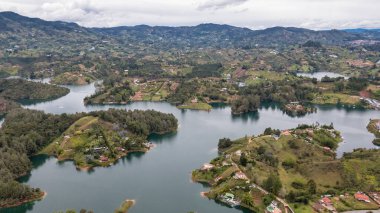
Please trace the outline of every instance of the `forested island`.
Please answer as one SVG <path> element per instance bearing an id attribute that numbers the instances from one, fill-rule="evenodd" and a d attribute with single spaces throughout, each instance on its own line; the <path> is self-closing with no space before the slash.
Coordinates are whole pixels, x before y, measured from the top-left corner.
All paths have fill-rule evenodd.
<path id="1" fill-rule="evenodd" d="M 368 131 L 374 134 L 375 138 L 373 141 L 373 145 L 374 144 L 378 146 L 380 146 L 380 119 L 371 119 L 367 127 Z"/>
<path id="2" fill-rule="evenodd" d="M 58 98 L 65 95 L 69 93 L 69 89 L 53 85 L 36 82 L 24 80 L 25 79 L 0 79 L 0 97 L 15 101 L 27 100 L 36 101 L 40 101 L 53 99 Z"/>
<path id="3" fill-rule="evenodd" d="M 285 212 L 291 208 L 296 212 L 333 211 L 345 211 L 359 209 L 379 209 L 380 205 L 374 196 L 380 189 L 380 170 L 378 166 L 380 162 L 380 150 L 357 149 L 350 153 L 345 153 L 341 159 L 336 159 L 335 150 L 342 139 L 339 132 L 330 125 L 300 125 L 296 128 L 281 131 L 269 128 L 261 135 L 243 138 L 233 141 L 227 138 L 221 139 L 218 146 L 221 155 L 199 169 L 192 172 L 192 176 L 195 181 L 210 184 L 211 190 L 203 194 L 207 197 L 232 206 L 240 206 L 256 212 L 262 212 L 276 209 Z M 369 202 L 359 199 L 358 196 L 368 198 Z"/>
<path id="4" fill-rule="evenodd" d="M 29 81 L 21 79 L 0 79 L 0 116 L 4 116 L 7 112 L 13 109 L 20 107 L 19 101 L 32 101 L 36 102 L 50 100 L 58 98 L 63 96 L 69 93 L 69 89 L 53 85 L 36 82 Z"/>
<path id="5" fill-rule="evenodd" d="M 40 111 L 21 109 L 11 110 L 7 115 L 0 131 L 0 163 L 1 167 L 0 174 L 0 207 L 7 207 L 17 205 L 41 198 L 44 195 L 40 189 L 34 189 L 27 186 L 16 181 L 16 178 L 25 175 L 30 172 L 31 168 L 30 156 L 40 153 L 45 148 L 55 155 L 63 154 L 67 154 L 66 158 L 74 159 L 76 164 L 80 166 L 95 166 L 108 165 L 124 152 L 139 150 L 145 148 L 146 137 L 152 133 L 162 134 L 176 130 L 178 125 L 176 119 L 173 115 L 157 112 L 152 110 L 146 111 L 131 111 L 111 109 L 107 111 L 103 111 L 87 113 L 68 114 L 56 115 L 44 113 Z M 65 136 L 71 136 L 73 140 L 65 139 Z M 64 148 L 73 149 L 69 151 Z M 103 160 L 107 158 L 107 162 Z M 93 158 L 86 158 L 89 156 Z"/>

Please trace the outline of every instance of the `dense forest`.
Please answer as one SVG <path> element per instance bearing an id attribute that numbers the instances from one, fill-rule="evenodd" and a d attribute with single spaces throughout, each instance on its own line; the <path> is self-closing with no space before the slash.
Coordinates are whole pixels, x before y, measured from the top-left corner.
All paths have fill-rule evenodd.
<path id="1" fill-rule="evenodd" d="M 38 101 L 39 100 L 54 99 L 65 95 L 69 93 L 69 89 L 53 85 L 46 84 L 19 79 L 0 79 L 0 97 L 4 97 L 4 98 L 16 101 L 23 100 L 34 100 Z"/>
<path id="2" fill-rule="evenodd" d="M 99 87 L 98 91 L 94 94 L 84 99 L 85 104 L 93 104 L 114 103 L 124 103 L 129 102 L 130 98 L 130 97 L 134 95 L 134 92 L 129 82 L 122 77 L 117 75 L 111 75 L 109 76 L 103 80 L 102 87 Z"/>
<path id="3" fill-rule="evenodd" d="M 38 191 L 15 181 L 16 178 L 26 174 L 31 170 L 31 163 L 28 157 L 37 153 L 60 135 L 77 120 L 85 116 L 92 115 L 100 118 L 111 123 L 121 125 L 133 134 L 146 136 L 152 133 L 159 133 L 176 130 L 178 124 L 176 119 L 173 115 L 157 112 L 152 110 L 148 111 L 143 111 L 137 110 L 133 111 L 119 110 L 111 109 L 107 111 L 91 112 L 92 113 L 63 114 L 59 115 L 47 114 L 40 111 L 21 109 L 17 109 L 10 112 L 6 115 L 5 121 L 0 131 L 0 206 L 7 205 L 17 201 L 31 196 Z"/>
<path id="4" fill-rule="evenodd" d="M 273 82 L 271 81 L 264 82 L 254 85 L 250 85 L 247 87 L 241 89 L 239 93 L 240 97 L 232 102 L 232 112 L 235 114 L 239 114 L 252 111 L 257 111 L 262 102 L 275 102 L 281 104 L 285 104 L 290 102 L 299 101 L 303 102 L 306 101 L 311 101 L 313 98 L 313 94 L 319 92 L 319 91 L 313 84 L 311 79 L 285 79 L 285 80 Z"/>

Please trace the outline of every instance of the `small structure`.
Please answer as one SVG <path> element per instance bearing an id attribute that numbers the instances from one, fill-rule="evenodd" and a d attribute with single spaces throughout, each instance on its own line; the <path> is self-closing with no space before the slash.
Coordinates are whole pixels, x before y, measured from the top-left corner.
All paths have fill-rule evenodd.
<path id="1" fill-rule="evenodd" d="M 218 177 L 214 179 L 215 184 L 216 183 L 222 179 L 222 176 L 218 176 Z"/>
<path id="2" fill-rule="evenodd" d="M 108 157 L 101 155 L 103 156 L 99 156 L 101 157 L 99 158 L 101 162 L 107 162 L 109 160 Z"/>
<path id="3" fill-rule="evenodd" d="M 323 197 L 320 201 L 321 204 L 324 204 L 329 206 L 332 205 L 332 202 L 330 198 L 325 196 L 326 197 Z"/>
<path id="4" fill-rule="evenodd" d="M 267 206 L 266 211 L 268 213 L 282 213 L 281 209 L 278 207 L 278 203 L 276 201 L 272 201 L 270 205 Z"/>
<path id="5" fill-rule="evenodd" d="M 203 171 L 207 171 L 215 167 L 214 166 L 214 165 L 206 163 L 206 164 L 203 165 L 201 169 Z"/>
<path id="6" fill-rule="evenodd" d="M 378 192 L 369 192 L 368 194 L 379 206 L 380 204 L 380 193 Z"/>
<path id="7" fill-rule="evenodd" d="M 244 180 L 248 180 L 247 176 L 241 171 L 237 172 L 236 172 L 234 176 L 233 177 L 233 178 L 239 180 L 237 179 Z"/>
<path id="8" fill-rule="evenodd" d="M 315 211 L 320 213 L 325 211 L 323 210 L 325 209 L 323 205 L 318 202 L 317 202 L 315 203 L 314 203 L 312 207 Z"/>
<path id="9" fill-rule="evenodd" d="M 120 147 L 116 147 L 116 150 L 122 152 L 126 151 L 125 150 L 124 148 Z"/>
<path id="10" fill-rule="evenodd" d="M 367 195 L 362 192 L 358 192 L 354 194 L 355 199 L 359 201 L 364 201 L 362 202 L 370 203 L 370 199 Z"/>
<path id="11" fill-rule="evenodd" d="M 288 130 L 283 130 L 281 133 L 281 135 L 287 136 L 291 135 L 290 131 Z"/>
<path id="12" fill-rule="evenodd" d="M 235 195 L 231 193 L 225 193 L 222 197 L 221 195 L 221 200 L 226 203 L 233 207 L 240 205 L 240 202 L 236 200 L 235 199 Z"/>
<path id="13" fill-rule="evenodd" d="M 198 99 L 196 98 L 195 98 L 191 100 L 191 103 L 198 103 Z"/>

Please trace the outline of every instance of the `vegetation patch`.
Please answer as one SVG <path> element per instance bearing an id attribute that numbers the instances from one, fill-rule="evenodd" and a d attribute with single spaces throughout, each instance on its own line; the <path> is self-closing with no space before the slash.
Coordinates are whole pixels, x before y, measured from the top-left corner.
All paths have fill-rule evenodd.
<path id="1" fill-rule="evenodd" d="M 208 197 L 232 206 L 241 206 L 257 212 L 264 212 L 265 210 L 277 208 L 284 211 L 288 206 L 297 212 L 314 212 L 314 209 L 320 206 L 325 210 L 332 209 L 346 210 L 363 209 L 378 209 L 380 205 L 359 201 L 354 196 L 358 191 L 371 192 L 380 190 L 380 171 L 376 165 L 380 165 L 380 150 L 358 149 L 351 153 L 345 153 L 341 159 L 336 159 L 334 150 L 342 139 L 339 132 L 334 129 L 332 125 L 300 125 L 296 128 L 282 131 L 267 128 L 263 134 L 255 137 L 248 137 L 233 141 L 225 138 L 219 141 L 219 156 L 198 170 L 193 171 L 192 176 L 195 181 L 205 182 L 211 185 L 211 190 L 206 193 Z M 319 204 L 325 200 L 320 197 L 330 196 L 328 204 Z"/>

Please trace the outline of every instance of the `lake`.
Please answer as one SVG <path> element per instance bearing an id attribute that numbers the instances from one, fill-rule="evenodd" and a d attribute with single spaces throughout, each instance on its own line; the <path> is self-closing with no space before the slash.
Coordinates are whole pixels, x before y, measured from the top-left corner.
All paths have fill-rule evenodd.
<path id="1" fill-rule="evenodd" d="M 205 111 L 180 110 L 168 103 L 156 102 L 140 102 L 119 106 L 84 106 L 83 98 L 95 91 L 94 84 L 84 86 L 69 86 L 71 92 L 64 97 L 53 101 L 25 106 L 31 109 L 36 109 L 51 113 L 71 113 L 96 110 L 104 110 L 111 107 L 130 109 L 154 109 L 162 112 L 173 113 L 178 120 L 180 125 L 177 133 L 163 136 L 151 136 L 149 140 L 158 145 L 154 149 L 144 154 L 131 154 L 120 160 L 113 166 L 105 168 L 97 168 L 93 171 L 87 172 L 76 170 L 72 162 L 59 162 L 53 157 L 39 156 L 33 157 L 32 162 L 34 167 L 30 175 L 19 180 L 34 187 L 39 187 L 48 193 L 44 200 L 12 208 L 0 210 L 1 213 L 22 213 L 26 212 L 41 213 L 51 213 L 58 210 L 75 209 L 79 211 L 81 208 L 92 209 L 98 213 L 104 213 L 111 212 L 120 205 L 124 199 L 135 199 L 137 202 L 130 212 L 140 213 L 161 212 L 185 213 L 191 211 L 213 213 L 221 213 L 242 212 L 242 210 L 234 209 L 218 204 L 213 201 L 200 197 L 200 192 L 207 191 L 207 187 L 197 183 L 192 183 L 190 177 L 192 171 L 217 156 L 217 147 L 218 139 L 228 137 L 233 139 L 249 135 L 262 133 L 268 127 L 283 129 L 295 127 L 301 123 L 311 124 L 317 122 L 324 124 L 333 123 L 335 128 L 342 132 L 344 139 L 337 150 L 339 157 L 344 153 L 360 147 L 374 148 L 372 141 L 375 137 L 366 131 L 366 126 L 370 118 L 379 117 L 379 111 L 361 110 L 325 106 L 317 108 L 319 112 L 301 117 L 289 117 L 281 111 L 274 105 L 268 105 L 260 109 L 258 113 L 251 113 L 241 116 L 232 116 L 229 106 L 219 106 L 209 112 Z"/>
<path id="2" fill-rule="evenodd" d="M 342 78 L 348 79 L 348 77 L 337 73 L 321 71 L 322 72 L 305 73 L 297 73 L 297 76 L 301 76 L 305 77 L 314 78 L 318 79 L 320 81 L 323 77 L 327 76 L 331 78 L 344 77 Z"/>

